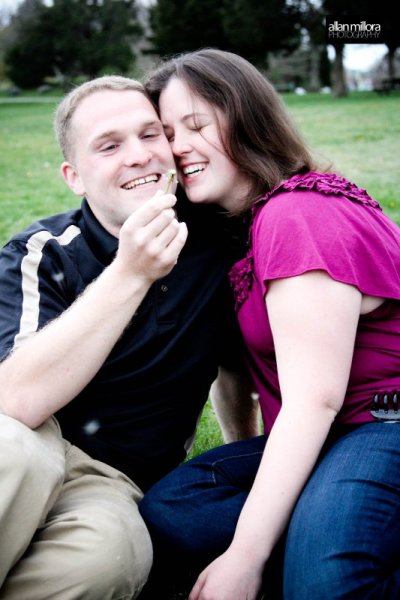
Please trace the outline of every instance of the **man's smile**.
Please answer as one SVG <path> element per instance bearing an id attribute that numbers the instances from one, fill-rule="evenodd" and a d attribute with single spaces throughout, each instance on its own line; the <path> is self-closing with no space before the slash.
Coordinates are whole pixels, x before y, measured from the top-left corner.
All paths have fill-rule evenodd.
<path id="1" fill-rule="evenodd" d="M 143 177 L 139 177 L 131 180 L 121 186 L 123 189 L 128 190 L 147 184 L 152 183 L 157 183 L 162 175 L 154 173 L 153 174 L 147 175 Z"/>

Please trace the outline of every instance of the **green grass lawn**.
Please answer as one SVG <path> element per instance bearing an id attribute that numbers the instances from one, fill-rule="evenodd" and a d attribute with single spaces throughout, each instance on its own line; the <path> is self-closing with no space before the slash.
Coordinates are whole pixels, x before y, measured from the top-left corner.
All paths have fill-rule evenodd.
<path id="1" fill-rule="evenodd" d="M 61 162 L 61 155 L 57 147 L 52 130 L 52 116 L 55 104 L 51 103 L 28 103 L 0 104 L 0 176 L 1 180 L 0 203 L 2 217 L 0 225 L 0 241 L 3 242 L 23 227 L 39 217 L 61 211 L 79 204 L 79 198 L 75 198 L 67 189 L 59 172 L 59 166 Z"/>
<path id="2" fill-rule="evenodd" d="M 354 94 L 342 99 L 335 99 L 328 95 L 310 94 L 305 96 L 285 95 L 284 100 L 307 141 L 318 157 L 332 161 L 339 171 L 362 187 L 366 187 L 372 196 L 380 202 L 387 214 L 400 224 L 400 171 L 399 167 L 400 145 L 400 94 L 396 93 L 386 96 L 379 96 L 371 92 Z M 45 97 L 46 102 L 14 102 L 0 103 L 0 205 L 2 217 L 0 225 L 0 243 L 38 217 L 76 206 L 80 202 L 67 189 L 59 173 L 61 157 L 52 132 L 52 118 L 55 104 Z"/>
<path id="3" fill-rule="evenodd" d="M 338 171 L 362 187 L 366 188 L 372 197 L 379 201 L 388 215 L 400 225 L 400 93 L 384 96 L 380 96 L 373 92 L 355 93 L 346 98 L 336 99 L 322 95 L 309 95 L 302 97 L 286 96 L 285 101 L 295 120 L 317 157 L 332 161 Z"/>

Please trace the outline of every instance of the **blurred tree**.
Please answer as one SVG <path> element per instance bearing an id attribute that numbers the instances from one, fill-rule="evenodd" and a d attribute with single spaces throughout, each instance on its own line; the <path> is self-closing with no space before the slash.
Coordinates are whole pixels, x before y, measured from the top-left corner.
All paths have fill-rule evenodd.
<path id="1" fill-rule="evenodd" d="M 290 52 L 299 47 L 301 40 L 301 2 L 297 0 L 267 0 L 229 0 L 224 3 L 224 10 L 222 16 L 222 22 L 223 28 L 232 49 L 254 63 L 261 65 L 266 64 L 268 52 L 279 50 Z"/>
<path id="2" fill-rule="evenodd" d="M 135 19 L 134 0 L 54 0 L 51 6 L 44 5 L 43 0 L 25 0 L 10 24 L 14 31 L 13 40 L 6 53 L 5 59 L 10 79 L 21 87 L 33 87 L 39 85 L 45 77 L 61 74 L 67 79 L 79 75 L 96 76 L 106 69 L 124 73 L 132 66 L 134 59 L 131 42 L 142 31 Z M 36 6 L 30 17 L 24 9 L 27 4 Z"/>
<path id="3" fill-rule="evenodd" d="M 331 62 L 328 55 L 328 50 L 326 44 L 321 52 L 320 63 L 320 82 L 323 87 L 331 87 Z"/>
<path id="4" fill-rule="evenodd" d="M 332 93 L 337 97 L 341 97 L 346 96 L 348 92 L 343 61 L 344 53 L 344 43 L 339 41 L 332 44 L 335 50 L 335 56 L 331 73 L 332 89 Z M 366 4 L 369 0 L 322 0 L 322 7 L 326 15 L 332 15 L 351 16 L 366 14 Z"/>
<path id="5" fill-rule="evenodd" d="M 19 87 L 34 87 L 40 84 L 48 70 L 46 56 L 49 50 L 49 40 L 44 38 L 40 32 L 40 22 L 46 8 L 42 0 L 24 0 L 11 20 L 8 30 L 8 39 L 6 43 L 4 59 L 6 75 Z"/>
<path id="6" fill-rule="evenodd" d="M 152 51 L 157 54 L 168 55 L 208 46 L 231 50 L 240 54 L 259 66 L 265 63 L 269 51 L 282 50 L 292 51 L 299 46 L 301 37 L 300 14 L 300 0 L 268 0 L 221 0 L 219 4 L 212 0 L 159 0 L 151 10 L 151 24 L 153 33 L 151 40 L 153 46 Z"/>
<path id="7" fill-rule="evenodd" d="M 150 22 L 152 33 L 149 39 L 152 45 L 151 52 L 162 56 L 174 54 L 207 46 L 217 47 L 225 49 L 229 46 L 223 30 L 221 17 L 223 8 L 223 2 L 218 5 L 214 0 L 204 0 L 200 2 L 196 0 L 159 0 L 150 10 Z"/>
<path id="8" fill-rule="evenodd" d="M 10 33 L 8 25 L 10 17 L 10 10 L 8 7 L 0 5 L 0 86 L 6 79 L 4 57 L 7 46 L 8 48 L 10 37 Z"/>
<path id="9" fill-rule="evenodd" d="M 330 85 L 330 64 L 327 60 L 327 49 L 325 40 L 324 19 L 324 14 L 321 7 L 312 0 L 304 0 L 301 11 L 302 17 L 302 26 L 307 34 L 307 40 L 310 51 L 310 74 L 309 89 L 312 91 L 319 91 L 323 85 Z"/>
<path id="10" fill-rule="evenodd" d="M 393 79 L 396 75 L 395 60 L 396 51 L 400 46 L 400 34 L 397 11 L 391 0 L 380 0 L 378 5 L 371 0 L 366 0 L 369 15 L 377 15 L 377 23 L 380 23 L 383 16 L 383 22 L 382 24 L 385 43 L 388 49 L 387 58 L 388 77 Z"/>
<path id="11" fill-rule="evenodd" d="M 396 51 L 400 46 L 400 34 L 398 25 L 398 21 L 393 14 L 393 18 L 387 21 L 386 28 L 386 45 L 388 49 L 387 59 L 388 63 L 388 74 L 389 78 L 395 78 L 396 74 L 395 59 Z"/>

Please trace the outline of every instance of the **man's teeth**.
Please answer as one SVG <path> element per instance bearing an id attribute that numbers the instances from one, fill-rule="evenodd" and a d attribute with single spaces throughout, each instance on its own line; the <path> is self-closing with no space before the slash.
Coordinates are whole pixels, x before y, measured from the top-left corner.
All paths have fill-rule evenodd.
<path id="1" fill-rule="evenodd" d="M 185 175 L 193 175 L 198 173 L 202 171 L 206 168 L 206 164 L 195 164 L 183 168 L 182 170 Z"/>
<path id="2" fill-rule="evenodd" d="M 157 182 L 159 178 L 156 174 L 152 174 L 154 175 L 151 175 L 133 180 L 122 186 L 125 189 L 131 189 L 138 186 L 146 184 L 146 183 Z"/>

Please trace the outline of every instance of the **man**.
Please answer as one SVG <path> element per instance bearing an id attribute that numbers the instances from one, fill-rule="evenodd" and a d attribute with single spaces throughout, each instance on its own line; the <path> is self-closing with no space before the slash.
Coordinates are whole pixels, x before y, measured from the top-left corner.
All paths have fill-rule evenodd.
<path id="1" fill-rule="evenodd" d="M 84 84 L 67 95 L 58 108 L 55 121 L 57 137 L 65 159 L 60 170 L 69 188 L 83 199 L 81 208 L 40 221 L 15 237 L 4 247 L 0 259 L 0 418 L 0 599 L 12 600 L 137 598 L 147 578 L 152 560 L 151 540 L 136 507 L 145 490 L 182 460 L 220 364 L 218 395 L 223 408 L 224 390 L 228 390 L 239 411 L 227 409 L 227 438 L 246 437 L 256 432 L 250 409 L 238 402 L 242 393 L 238 378 L 228 372 L 235 367 L 236 342 L 230 321 L 230 301 L 225 279 L 227 264 L 221 251 L 226 241 L 213 234 L 214 213 L 179 202 L 174 212 L 175 195 L 162 193 L 166 172 L 174 166 L 171 151 L 154 108 L 137 82 L 119 77 L 103 77 Z M 232 356 L 223 358 L 230 346 Z"/>

